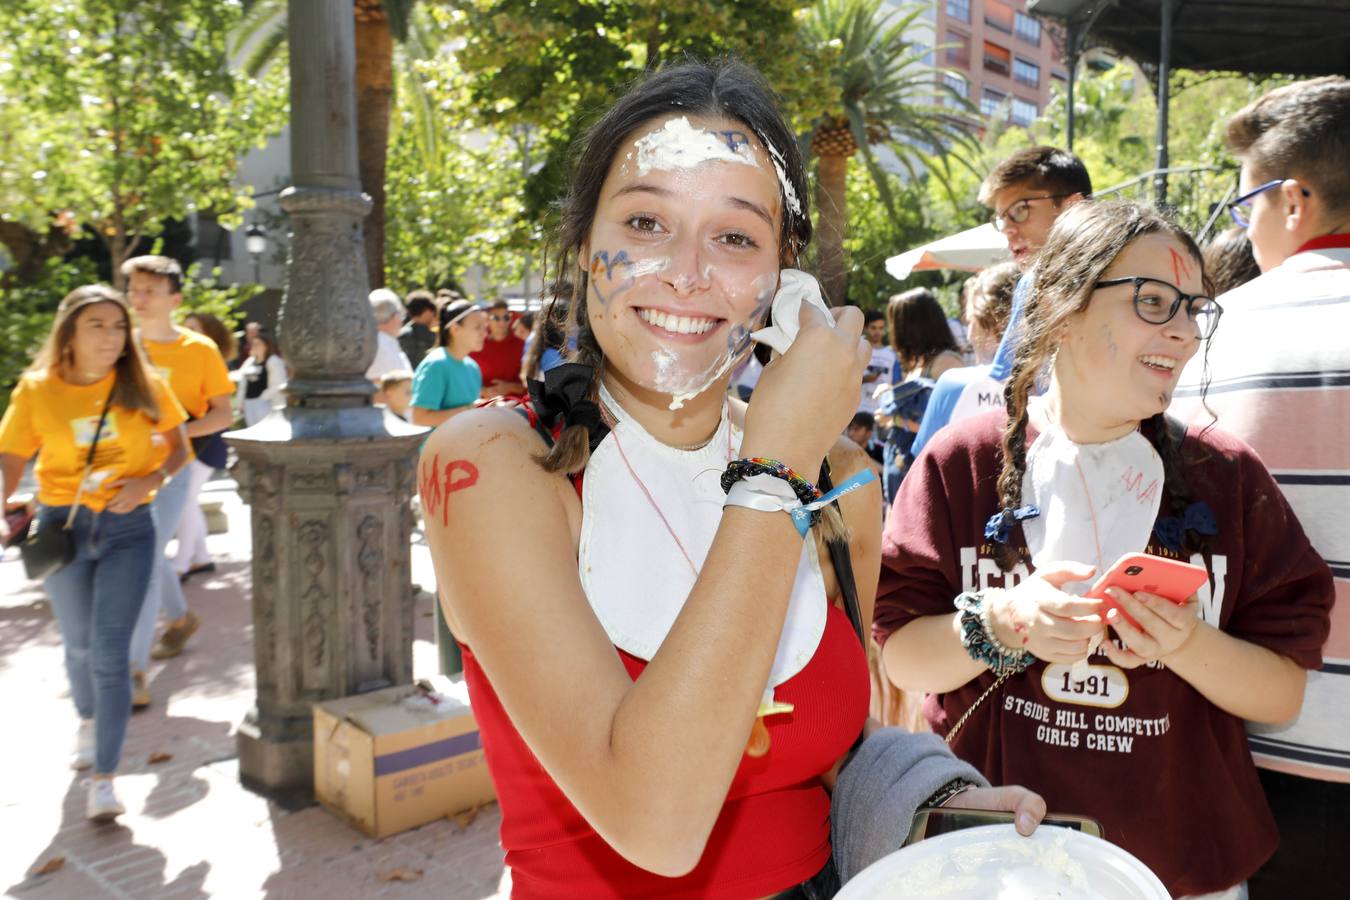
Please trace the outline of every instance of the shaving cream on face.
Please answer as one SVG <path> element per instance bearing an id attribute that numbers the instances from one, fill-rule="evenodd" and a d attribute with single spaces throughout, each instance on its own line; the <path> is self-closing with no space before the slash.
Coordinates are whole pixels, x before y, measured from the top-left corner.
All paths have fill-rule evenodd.
<path id="1" fill-rule="evenodd" d="M 693 127 L 687 117 L 681 116 L 667 121 L 662 128 L 651 132 L 636 141 L 636 170 L 639 178 L 654 170 L 672 170 L 694 168 L 706 162 L 718 160 L 759 167 L 748 139 L 740 131 L 713 132 Z M 784 156 L 775 146 L 756 134 L 768 153 L 787 208 L 795 216 L 802 216 L 802 207 L 796 191 L 786 174 Z M 631 150 L 625 157 L 625 167 L 635 159 Z"/>
<path id="2" fill-rule="evenodd" d="M 760 167 L 747 140 L 738 142 L 727 136 L 693 127 L 687 117 L 681 116 L 667 120 L 663 127 L 648 133 L 635 142 L 637 173 L 639 177 L 647 175 L 653 170 L 669 171 L 693 168 L 712 161 L 722 161 Z"/>

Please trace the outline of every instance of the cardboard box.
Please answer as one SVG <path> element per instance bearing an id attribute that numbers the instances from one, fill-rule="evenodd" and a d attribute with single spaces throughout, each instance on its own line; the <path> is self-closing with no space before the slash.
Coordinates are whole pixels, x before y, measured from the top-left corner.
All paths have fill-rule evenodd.
<path id="1" fill-rule="evenodd" d="M 494 800 L 495 794 L 484 759 L 480 738 L 463 683 L 440 678 L 431 680 L 435 702 L 416 686 L 402 686 L 348 697 L 314 706 L 314 781 L 317 798 L 327 808 L 373 838 L 391 835 Z"/>

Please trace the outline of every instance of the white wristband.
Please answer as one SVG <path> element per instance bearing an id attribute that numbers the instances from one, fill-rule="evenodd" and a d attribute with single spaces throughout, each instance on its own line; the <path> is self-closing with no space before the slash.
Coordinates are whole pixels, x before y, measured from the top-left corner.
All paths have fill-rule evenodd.
<path id="1" fill-rule="evenodd" d="M 790 485 L 784 480 L 768 474 L 758 474 L 738 480 L 728 492 L 723 507 L 735 506 L 768 512 L 788 512 L 801 507 L 801 503 Z"/>

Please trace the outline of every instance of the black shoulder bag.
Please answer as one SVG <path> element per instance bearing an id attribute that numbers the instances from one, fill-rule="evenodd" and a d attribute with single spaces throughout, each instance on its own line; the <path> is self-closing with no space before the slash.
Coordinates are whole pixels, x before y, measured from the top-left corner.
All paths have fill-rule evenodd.
<path id="1" fill-rule="evenodd" d="M 72 530 L 83 490 L 91 470 L 97 445 L 111 405 L 113 391 L 110 390 L 92 440 L 74 500 L 64 524 L 59 525 L 52 521 L 43 522 L 31 536 L 20 545 L 21 556 L 27 576 L 32 580 L 40 581 L 57 572 L 74 560 L 76 553 L 76 544 Z"/>

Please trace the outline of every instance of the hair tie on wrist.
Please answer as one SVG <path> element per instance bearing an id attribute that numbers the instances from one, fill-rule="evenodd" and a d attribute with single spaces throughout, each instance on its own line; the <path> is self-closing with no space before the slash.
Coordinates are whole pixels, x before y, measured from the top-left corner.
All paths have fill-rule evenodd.
<path id="1" fill-rule="evenodd" d="M 1008 507 L 996 513 L 987 521 L 984 532 L 985 538 L 1002 544 L 1008 544 L 1013 525 L 1028 519 L 1037 518 L 1040 514 L 1040 509 L 1032 504 L 1015 509 Z"/>
<path id="2" fill-rule="evenodd" d="M 1173 552 L 1180 553 L 1186 531 L 1211 537 L 1218 534 L 1217 521 L 1211 508 L 1203 501 L 1197 501 L 1189 505 L 1182 516 L 1159 518 L 1155 524 L 1154 532 L 1162 545 Z"/>

